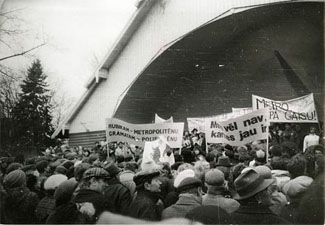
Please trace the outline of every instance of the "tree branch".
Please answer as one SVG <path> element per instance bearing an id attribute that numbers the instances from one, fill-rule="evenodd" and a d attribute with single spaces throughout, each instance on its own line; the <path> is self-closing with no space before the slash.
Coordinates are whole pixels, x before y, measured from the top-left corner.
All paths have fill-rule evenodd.
<path id="1" fill-rule="evenodd" d="M 45 45 L 47 43 L 42 43 L 44 44 L 41 44 L 32 48 L 27 50 L 20 53 L 14 54 L 6 57 L 0 58 L 0 62 L 1 61 L 11 58 L 24 55 L 27 54 L 27 53 L 32 51 Z"/>

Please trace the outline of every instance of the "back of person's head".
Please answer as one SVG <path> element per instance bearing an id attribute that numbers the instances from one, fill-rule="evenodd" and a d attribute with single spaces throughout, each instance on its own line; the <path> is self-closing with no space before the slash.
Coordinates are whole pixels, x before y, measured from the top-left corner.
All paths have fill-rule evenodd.
<path id="1" fill-rule="evenodd" d="M 306 171 L 306 168 L 307 162 L 305 158 L 302 154 L 298 154 L 294 156 L 293 156 L 289 161 L 287 165 L 287 169 L 289 172 L 292 179 L 297 177 L 300 176 L 304 175 Z"/>
<path id="2" fill-rule="evenodd" d="M 36 163 L 36 169 L 37 169 L 39 173 L 44 173 L 46 168 L 47 168 L 49 164 L 48 161 L 44 160 L 42 160 Z"/>
<path id="3" fill-rule="evenodd" d="M 281 156 L 282 154 L 281 146 L 277 145 L 274 145 L 270 147 L 270 151 L 273 156 Z"/>
<path id="4" fill-rule="evenodd" d="M 117 156 L 116 157 L 116 161 L 117 163 L 121 163 L 124 162 L 124 156 L 119 155 Z"/>
<path id="5" fill-rule="evenodd" d="M 183 158 L 182 155 L 178 154 L 174 154 L 175 163 L 178 162 L 183 162 Z"/>
<path id="6" fill-rule="evenodd" d="M 176 162 L 172 165 L 171 166 L 171 170 L 177 171 L 179 167 L 179 166 L 183 164 L 182 162 Z"/>
<path id="7" fill-rule="evenodd" d="M 192 169 L 194 172 L 194 166 L 188 163 L 184 163 L 180 165 L 177 170 L 178 173 L 187 169 Z"/>
<path id="8" fill-rule="evenodd" d="M 239 162 L 246 163 L 247 163 L 252 160 L 252 157 L 247 153 L 243 153 L 245 154 L 241 154 L 239 157 Z"/>
<path id="9" fill-rule="evenodd" d="M 81 181 L 82 179 L 83 174 L 86 170 L 90 168 L 90 164 L 86 163 L 81 163 L 77 165 L 74 169 L 74 176 L 77 182 Z"/>
<path id="10" fill-rule="evenodd" d="M 275 157 L 271 159 L 271 163 L 270 164 L 273 170 L 287 170 L 287 160 L 283 159 L 285 158 L 279 157 Z"/>
<path id="11" fill-rule="evenodd" d="M 138 166 L 137 163 L 133 162 L 127 162 L 125 165 L 125 170 L 130 170 L 128 171 L 136 172 L 138 170 Z"/>
<path id="12" fill-rule="evenodd" d="M 225 179 L 225 180 L 229 181 L 230 169 L 230 167 L 221 166 L 217 166 L 217 169 L 221 171 L 222 172 L 223 172 Z"/>

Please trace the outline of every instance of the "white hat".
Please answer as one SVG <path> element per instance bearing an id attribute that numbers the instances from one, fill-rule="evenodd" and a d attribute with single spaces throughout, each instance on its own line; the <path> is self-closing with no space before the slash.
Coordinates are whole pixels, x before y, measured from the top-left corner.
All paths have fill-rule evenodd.
<path id="1" fill-rule="evenodd" d="M 180 172 L 176 177 L 174 181 L 174 187 L 176 187 L 176 189 L 179 185 L 185 178 L 192 177 L 192 178 L 195 177 L 195 174 L 193 170 L 191 169 L 187 169 L 185 170 Z"/>
<path id="2" fill-rule="evenodd" d="M 67 176 L 60 174 L 56 174 L 51 176 L 45 181 L 44 185 L 44 189 L 47 190 L 54 190 L 64 181 L 68 180 Z"/>

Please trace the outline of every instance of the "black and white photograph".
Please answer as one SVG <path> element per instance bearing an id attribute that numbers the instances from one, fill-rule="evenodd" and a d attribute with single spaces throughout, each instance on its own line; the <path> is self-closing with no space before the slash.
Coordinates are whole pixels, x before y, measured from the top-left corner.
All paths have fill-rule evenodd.
<path id="1" fill-rule="evenodd" d="M 300 224 L 325 225 L 324 153 L 325 35 L 325 0 L 4 0 L 0 0 L 0 224 L 175 224 L 193 225 L 216 224 Z"/>

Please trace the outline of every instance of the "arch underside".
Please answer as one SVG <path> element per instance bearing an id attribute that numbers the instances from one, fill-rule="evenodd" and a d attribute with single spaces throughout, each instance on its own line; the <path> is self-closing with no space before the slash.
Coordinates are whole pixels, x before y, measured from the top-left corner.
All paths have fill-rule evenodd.
<path id="1" fill-rule="evenodd" d="M 170 47 L 151 63 L 137 79 L 124 97 L 114 116 L 125 121 L 133 123 L 152 123 L 155 113 L 166 118 L 173 116 L 175 121 L 186 121 L 186 117 L 201 117 L 230 112 L 232 107 L 251 107 L 251 95 L 253 94 L 276 100 L 285 100 L 295 98 L 313 92 L 317 105 L 318 117 L 323 119 L 324 74 L 323 13 L 324 3 L 292 3 L 273 5 L 252 9 L 223 18 L 205 26 L 191 33 Z"/>

